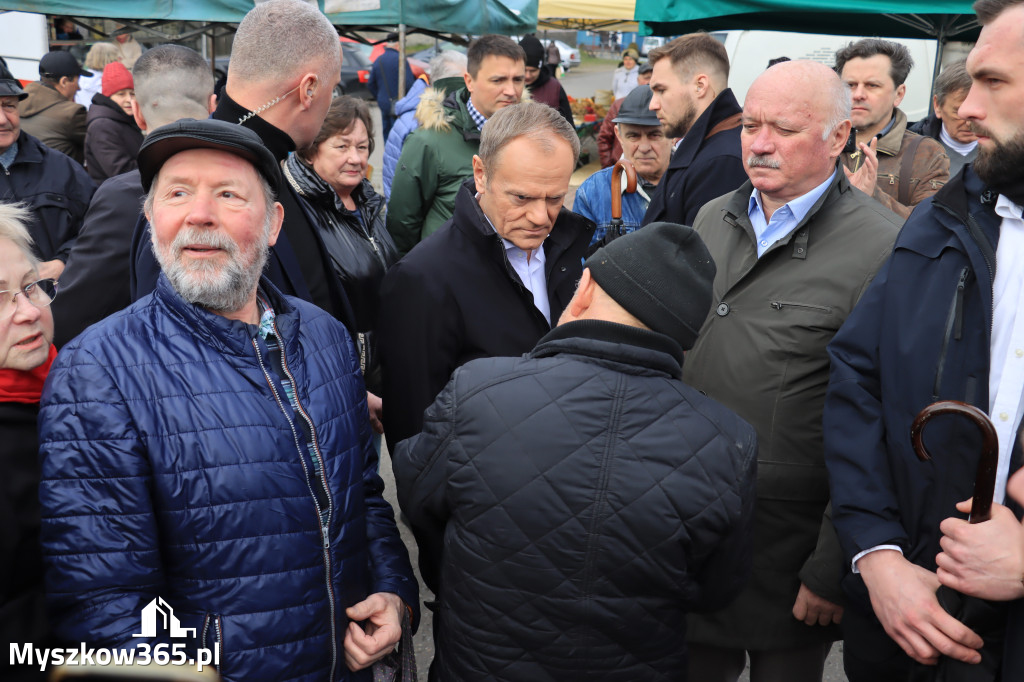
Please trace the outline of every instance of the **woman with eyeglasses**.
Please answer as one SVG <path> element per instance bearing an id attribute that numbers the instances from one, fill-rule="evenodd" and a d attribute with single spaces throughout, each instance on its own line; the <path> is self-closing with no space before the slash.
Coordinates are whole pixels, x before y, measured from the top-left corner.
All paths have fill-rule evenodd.
<path id="1" fill-rule="evenodd" d="M 55 280 L 39 280 L 38 259 L 33 255 L 31 238 L 25 226 L 30 218 L 29 210 L 17 205 L 0 203 L 0 629 L 8 642 L 48 646 L 48 632 L 43 601 L 42 559 L 39 541 L 39 473 L 36 423 L 43 384 L 56 353 L 52 344 L 54 325 L 49 305 L 55 294 Z M 24 680 L 46 678 L 36 667 L 16 667 L 3 679 Z"/>

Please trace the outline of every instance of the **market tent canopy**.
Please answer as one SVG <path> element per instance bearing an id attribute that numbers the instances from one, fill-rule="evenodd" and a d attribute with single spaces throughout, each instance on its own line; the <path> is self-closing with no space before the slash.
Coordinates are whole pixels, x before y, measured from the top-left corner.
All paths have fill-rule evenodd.
<path id="1" fill-rule="evenodd" d="M 638 25 L 633 19 L 635 0 L 539 0 L 537 12 L 537 26 L 541 28 L 556 29 L 597 30 L 636 32 Z"/>
<path id="2" fill-rule="evenodd" d="M 537 22 L 537 0 L 318 0 L 320 7 L 325 10 L 332 22 L 338 25 L 361 26 L 395 26 L 404 22 L 407 26 L 439 32 L 466 34 L 498 33 L 517 34 L 533 30 Z M 254 5 L 253 0 L 91 0 L 87 2 L 62 0 L 31 1 L 21 0 L 0 0 L 0 9 L 56 15 L 118 19 L 226 23 L 237 23 Z"/>
<path id="3" fill-rule="evenodd" d="M 975 40 L 979 31 L 969 0 L 820 0 L 636 0 L 635 17 L 654 35 L 674 35 L 701 30 L 713 31 L 734 29 L 783 31 L 840 35 L 878 35 L 891 37 Z"/>

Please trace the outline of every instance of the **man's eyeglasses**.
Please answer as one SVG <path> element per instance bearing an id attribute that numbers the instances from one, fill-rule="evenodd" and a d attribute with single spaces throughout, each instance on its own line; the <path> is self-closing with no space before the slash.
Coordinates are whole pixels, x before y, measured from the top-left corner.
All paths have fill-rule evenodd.
<path id="1" fill-rule="evenodd" d="M 19 294 L 24 295 L 27 300 L 34 305 L 41 308 L 50 305 L 57 293 L 57 281 L 53 279 L 42 279 L 30 283 L 19 289 L 0 290 L 0 318 L 5 318 L 14 314 L 17 307 L 17 298 Z"/>

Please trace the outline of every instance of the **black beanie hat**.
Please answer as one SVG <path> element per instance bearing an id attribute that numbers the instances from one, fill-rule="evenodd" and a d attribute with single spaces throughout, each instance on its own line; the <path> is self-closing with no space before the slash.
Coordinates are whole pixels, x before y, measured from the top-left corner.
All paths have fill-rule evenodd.
<path id="1" fill-rule="evenodd" d="M 704 243 L 692 228 L 672 223 L 656 222 L 616 239 L 595 252 L 584 264 L 597 284 L 617 303 L 651 329 L 674 338 L 686 351 L 692 347 L 707 316 L 712 302 L 712 286 L 716 271 L 716 266 Z"/>
<path id="2" fill-rule="evenodd" d="M 519 45 L 524 51 L 526 57 L 525 66 L 536 68 L 541 68 L 545 60 L 545 49 L 539 40 L 534 35 L 526 35 L 520 40 Z"/>

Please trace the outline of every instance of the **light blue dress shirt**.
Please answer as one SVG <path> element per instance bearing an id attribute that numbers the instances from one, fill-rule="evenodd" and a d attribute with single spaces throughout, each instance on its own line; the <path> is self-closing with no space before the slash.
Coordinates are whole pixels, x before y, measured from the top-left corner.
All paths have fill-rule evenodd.
<path id="1" fill-rule="evenodd" d="M 545 268 L 546 256 L 542 245 L 534 251 L 528 259 L 527 253 L 505 238 L 501 238 L 509 261 L 522 283 L 532 295 L 535 306 L 543 315 L 551 326 L 550 304 L 547 293 Z M 485 215 L 489 225 L 497 232 L 489 218 Z M 475 196 L 479 201 L 479 193 Z"/>
<path id="2" fill-rule="evenodd" d="M 785 204 L 774 212 L 770 221 L 766 221 L 760 193 L 756 188 L 752 191 L 748 206 L 748 215 L 756 237 L 757 254 L 759 258 L 776 242 L 790 234 L 829 187 L 838 172 L 838 168 L 828 179 L 807 193 Z"/>

